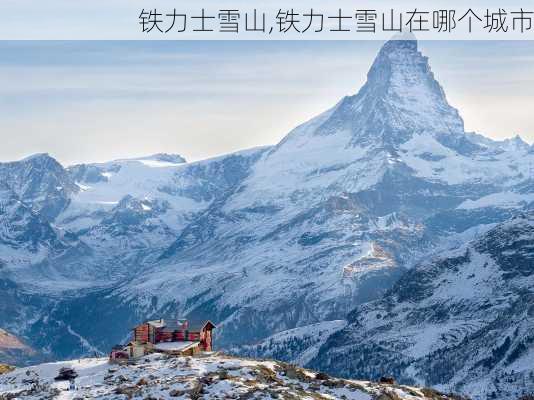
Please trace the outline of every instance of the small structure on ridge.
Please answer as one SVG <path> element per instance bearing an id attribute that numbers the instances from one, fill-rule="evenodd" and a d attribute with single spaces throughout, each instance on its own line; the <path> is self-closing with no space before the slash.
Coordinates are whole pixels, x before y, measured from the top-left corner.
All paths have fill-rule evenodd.
<path id="1" fill-rule="evenodd" d="M 110 353 L 110 361 L 121 362 L 137 358 L 149 353 L 156 352 L 160 352 L 175 355 L 194 355 L 200 352 L 209 352 L 213 350 L 212 341 L 212 332 L 215 326 L 210 320 L 199 323 L 191 323 L 185 319 L 164 319 L 160 319 L 147 321 L 137 326 L 133 330 L 133 340 L 125 346 L 115 346 Z"/>

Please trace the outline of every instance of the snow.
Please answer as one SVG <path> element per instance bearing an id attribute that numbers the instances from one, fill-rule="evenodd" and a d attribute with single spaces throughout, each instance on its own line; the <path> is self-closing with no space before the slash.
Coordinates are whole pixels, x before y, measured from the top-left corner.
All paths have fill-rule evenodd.
<path id="1" fill-rule="evenodd" d="M 490 156 L 483 155 L 470 157 L 459 154 L 453 150 L 446 147 L 440 143 L 433 137 L 427 134 L 417 134 L 400 146 L 402 159 L 404 163 L 414 170 L 417 176 L 432 180 L 442 181 L 452 185 L 467 183 L 476 183 L 481 182 L 494 183 L 503 181 L 508 186 L 522 181 L 525 177 L 530 175 L 531 163 L 534 162 L 534 157 L 525 150 L 521 151 L 505 152 Z M 439 157 L 434 160 L 422 159 L 422 154 L 431 154 Z"/>
<path id="2" fill-rule="evenodd" d="M 78 182 L 75 182 L 75 183 L 82 191 L 86 191 L 91 189 L 91 187 L 86 185 L 84 185 Z"/>
<path id="3" fill-rule="evenodd" d="M 67 332 L 78 339 L 80 341 L 80 345 L 88 352 L 99 354 L 101 354 L 101 353 L 97 348 L 93 346 L 83 337 L 72 329 L 70 325 L 67 325 Z"/>
<path id="4" fill-rule="evenodd" d="M 204 210 L 210 205 L 209 201 L 200 200 L 186 194 L 188 188 L 193 187 L 195 193 L 199 190 L 195 186 L 202 183 L 190 172 L 200 168 L 209 169 L 211 165 L 232 156 L 251 156 L 265 148 L 247 150 L 192 163 L 162 161 L 158 159 L 159 155 L 136 159 L 127 159 L 88 165 L 98 169 L 107 180 L 87 184 L 83 182 L 77 182 L 80 192 L 72 196 L 69 206 L 59 217 L 59 223 L 68 219 L 70 229 L 85 229 L 89 220 L 85 219 L 83 224 L 77 227 L 76 218 L 85 218 L 90 214 L 99 211 L 98 206 L 103 210 L 109 210 L 109 206 L 117 205 L 126 195 L 138 199 L 150 199 L 150 202 L 161 202 L 168 203 L 171 207 L 165 218 L 167 224 L 177 230 L 183 228 L 184 218 Z M 143 211 L 151 211 L 152 207 L 142 202 Z M 92 224 L 97 224 L 101 219 L 94 219 Z M 173 194 L 172 191 L 176 191 L 181 194 Z"/>
<path id="5" fill-rule="evenodd" d="M 379 231 L 384 231 L 405 230 L 412 231 L 418 228 L 413 224 L 409 224 L 398 218 L 397 213 L 391 213 L 386 215 L 378 217 L 375 222 L 376 230 Z"/>
<path id="6" fill-rule="evenodd" d="M 200 342 L 188 341 L 183 341 L 179 342 L 165 342 L 159 343 L 154 346 L 156 350 L 169 351 L 181 351 L 186 349 L 191 346 L 200 344 L 198 343 Z"/>
<path id="7" fill-rule="evenodd" d="M 105 164 L 95 164 L 100 168 L 105 169 L 112 169 L 116 172 L 103 172 L 102 175 L 108 177 L 107 181 L 93 183 L 91 191 L 83 191 L 73 197 L 73 202 L 80 203 L 91 203 L 102 204 L 117 203 L 123 198 L 128 195 L 138 198 L 143 198 L 147 196 L 157 197 L 159 187 L 172 182 L 173 175 L 180 166 L 169 168 L 152 168 L 141 162 L 130 160 L 121 162 L 113 162 Z"/>
<path id="8" fill-rule="evenodd" d="M 49 396 L 60 399 L 90 398 L 109 399 L 117 399 L 121 391 L 125 395 L 129 393 L 141 398 L 156 398 L 166 400 L 176 398 L 187 399 L 193 397 L 193 392 L 197 390 L 199 399 L 233 398 L 240 395 L 247 398 L 266 399 L 278 398 L 322 399 L 370 400 L 382 394 L 394 393 L 402 400 L 425 400 L 419 389 L 410 387 L 382 385 L 365 381 L 354 381 L 329 378 L 330 383 L 315 378 L 315 373 L 276 362 L 239 359 L 213 353 L 207 353 L 197 357 L 168 357 L 155 354 L 144 357 L 131 365 L 109 364 L 107 358 L 84 359 L 45 364 L 19 369 L 4 375 L 0 375 L 0 395 L 16 396 L 17 399 L 35 400 Z M 75 379 L 75 390 L 69 390 L 69 381 L 56 382 L 54 378 L 61 368 L 73 368 L 79 376 Z"/>
<path id="9" fill-rule="evenodd" d="M 336 320 L 332 321 L 326 321 L 301 327 L 283 331 L 275 334 L 254 345 L 246 345 L 231 350 L 239 354 L 252 355 L 259 354 L 263 358 L 276 358 L 276 355 L 283 354 L 287 357 L 285 360 L 299 365 L 304 366 L 316 356 L 320 348 L 332 334 L 344 328 L 348 323 L 344 320 Z M 285 347 L 294 342 L 309 343 L 309 347 L 296 354 L 291 354 L 290 349 Z"/>
<path id="10" fill-rule="evenodd" d="M 162 161 L 140 159 L 142 160 L 137 160 L 140 162 L 144 165 L 153 168 L 164 168 L 175 167 L 183 165 L 183 163 L 174 163 Z"/>
<path id="11" fill-rule="evenodd" d="M 460 204 L 456 209 L 471 210 L 488 207 L 496 207 L 509 209 L 514 208 L 519 208 L 529 203 L 534 202 L 534 193 L 521 194 L 510 191 L 506 191 L 504 192 L 495 193 L 473 200 L 467 200 Z"/>
<path id="12" fill-rule="evenodd" d="M 120 202 L 118 201 L 95 201 L 94 204 L 107 205 L 116 205 Z"/>
<path id="13" fill-rule="evenodd" d="M 338 181 L 349 191 L 357 191 L 365 188 L 377 182 L 378 177 L 372 168 L 369 177 L 361 167 L 367 159 L 367 148 L 349 145 L 352 138 L 351 132 L 346 130 L 340 131 L 333 135 L 321 135 L 316 132 L 337 109 L 338 105 L 308 122 L 296 128 L 277 146 L 263 156 L 255 165 L 250 176 L 244 183 L 245 191 L 234 196 L 231 209 L 242 208 L 260 203 L 262 199 L 285 201 L 284 197 L 291 195 L 296 189 L 303 193 L 309 193 L 313 190 L 322 189 Z"/>
<path id="14" fill-rule="evenodd" d="M 496 280 L 499 279 L 501 274 L 494 261 L 487 255 L 479 253 L 471 248 L 469 255 L 470 257 L 470 262 L 458 271 L 452 271 L 442 274 L 440 281 L 436 282 L 436 287 L 432 299 L 435 300 L 448 300 L 452 298 L 455 302 L 462 299 L 469 300 L 473 300 L 481 297 L 488 293 L 494 285 Z M 456 252 L 457 255 L 462 255 L 462 251 L 465 252 L 465 247 Z M 455 281 L 454 285 L 446 284 Z"/>
<path id="15" fill-rule="evenodd" d="M 97 225 L 102 220 L 101 211 L 108 212 L 128 195 L 138 199 L 151 199 L 150 203 L 155 202 L 167 202 L 171 207 L 164 217 L 167 224 L 176 229 L 183 227 L 184 217 L 202 210 L 209 204 L 205 202 L 198 202 L 190 198 L 165 193 L 160 189 L 166 187 L 176 187 L 176 174 L 184 168 L 184 164 L 162 167 L 155 167 L 147 165 L 153 162 L 158 164 L 158 161 L 146 160 L 128 160 L 92 165 L 104 171 L 114 171 L 100 173 L 109 179 L 93 183 L 90 186 L 79 182 L 78 186 L 83 190 L 72 196 L 69 206 L 58 218 L 57 223 L 75 231 L 86 229 Z M 152 204 L 142 201 L 141 206 L 143 211 L 148 212 L 153 210 Z"/>

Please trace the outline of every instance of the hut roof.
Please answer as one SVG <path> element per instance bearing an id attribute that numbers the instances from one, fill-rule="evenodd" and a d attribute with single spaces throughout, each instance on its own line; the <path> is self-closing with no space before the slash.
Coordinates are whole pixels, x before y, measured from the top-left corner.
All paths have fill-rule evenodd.
<path id="1" fill-rule="evenodd" d="M 216 326 L 211 321 L 207 320 L 200 322 L 190 322 L 189 325 L 188 330 L 194 332 L 199 332 L 207 326 L 211 326 L 211 328 L 215 328 Z"/>
<path id="2" fill-rule="evenodd" d="M 167 332 L 172 332 L 183 329 L 183 324 L 188 320 L 182 319 L 177 320 L 175 319 L 164 319 L 165 323 L 163 330 Z"/>
<path id="3" fill-rule="evenodd" d="M 188 322 L 188 326 L 185 330 L 193 332 L 199 332 L 207 326 L 214 328 L 217 326 L 208 320 L 200 321 L 189 321 L 187 319 L 165 318 L 160 318 L 160 319 L 144 322 L 156 328 L 159 328 L 166 332 L 172 332 L 183 329 L 183 323 Z"/>

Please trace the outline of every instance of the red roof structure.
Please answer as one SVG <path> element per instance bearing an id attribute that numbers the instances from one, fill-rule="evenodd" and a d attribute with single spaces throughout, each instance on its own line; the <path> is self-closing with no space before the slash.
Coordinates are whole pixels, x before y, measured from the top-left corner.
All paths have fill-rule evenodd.
<path id="1" fill-rule="evenodd" d="M 163 319 L 147 321 L 137 326 L 133 330 L 134 341 L 143 344 L 149 344 L 157 345 L 158 343 L 179 342 L 198 342 L 197 346 L 199 351 L 212 351 L 212 331 L 216 326 L 209 320 L 198 323 L 190 323 L 185 319 Z"/>

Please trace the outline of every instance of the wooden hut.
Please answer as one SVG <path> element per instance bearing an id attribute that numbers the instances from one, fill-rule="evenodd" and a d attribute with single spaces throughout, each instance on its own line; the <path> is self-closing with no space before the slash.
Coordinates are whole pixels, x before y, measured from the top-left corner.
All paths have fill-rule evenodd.
<path id="1" fill-rule="evenodd" d="M 188 351 L 192 348 L 199 348 L 193 352 L 204 351 L 212 351 L 213 347 L 212 343 L 213 337 L 212 332 L 215 326 L 211 321 L 204 321 L 200 323 L 191 323 L 184 319 L 163 319 L 147 321 L 139 325 L 133 329 L 133 335 L 134 341 L 143 344 L 152 344 L 157 351 L 157 344 L 164 343 L 191 342 L 188 345 Z M 173 346 L 159 346 L 161 349 L 166 348 L 172 348 L 176 351 L 181 351 L 182 345 Z"/>

